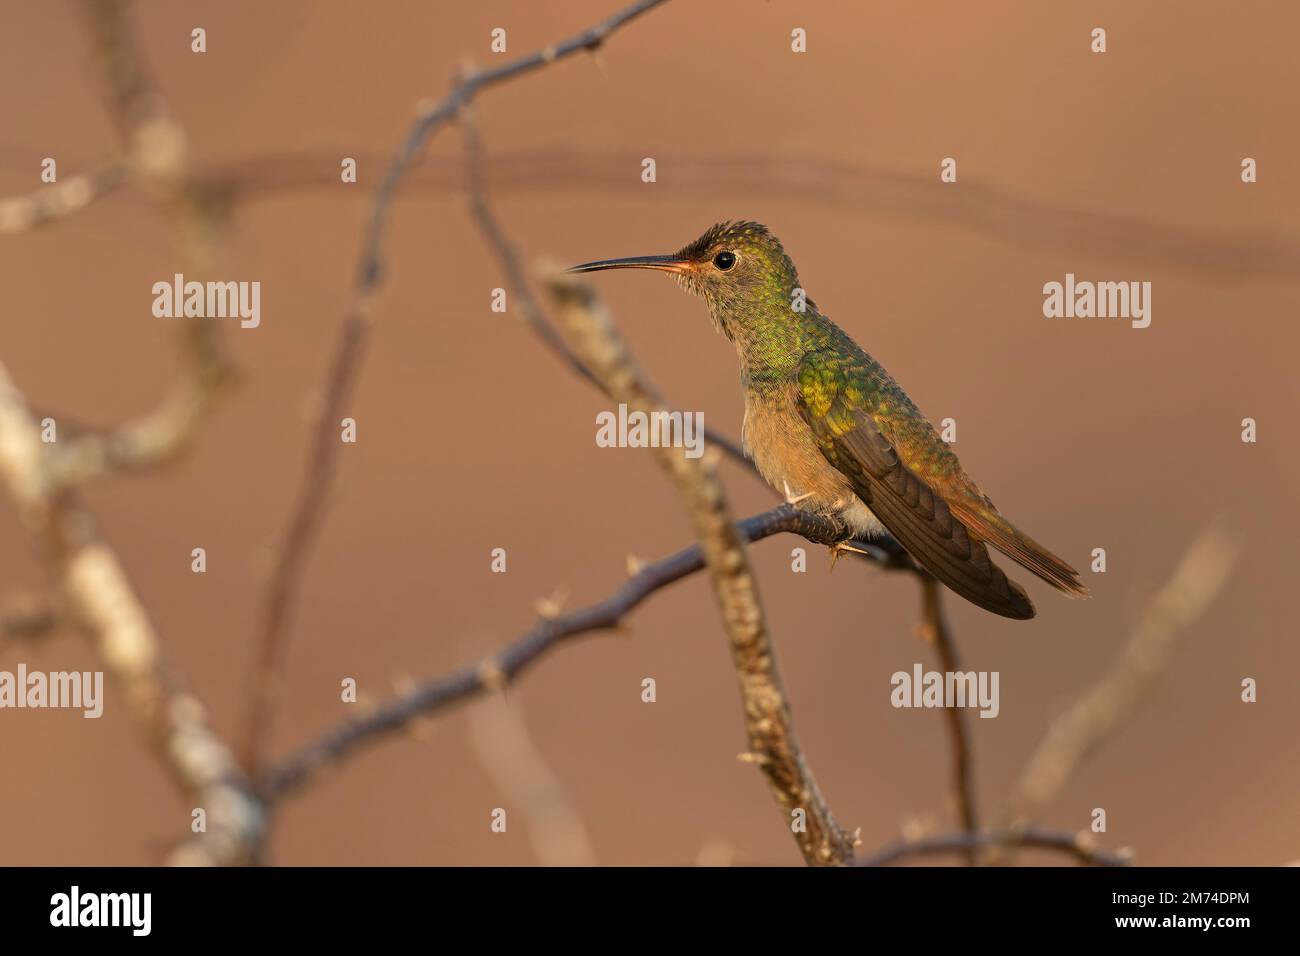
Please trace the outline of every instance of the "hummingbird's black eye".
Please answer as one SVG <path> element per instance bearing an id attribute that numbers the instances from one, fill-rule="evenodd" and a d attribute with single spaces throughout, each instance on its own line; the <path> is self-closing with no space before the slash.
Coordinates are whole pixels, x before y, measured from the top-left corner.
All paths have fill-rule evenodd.
<path id="1" fill-rule="evenodd" d="M 736 255 L 729 251 L 722 251 L 715 255 L 713 262 L 716 267 L 722 271 L 728 271 L 733 267 L 736 261 Z"/>

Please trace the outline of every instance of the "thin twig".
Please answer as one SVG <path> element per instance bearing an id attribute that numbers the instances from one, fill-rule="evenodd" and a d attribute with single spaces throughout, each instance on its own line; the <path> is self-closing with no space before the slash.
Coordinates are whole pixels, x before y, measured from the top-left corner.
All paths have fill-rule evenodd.
<path id="1" fill-rule="evenodd" d="M 29 597 L 9 599 L 0 610 L 0 646 L 8 642 L 33 642 L 47 637 L 56 630 L 59 624 L 59 617 L 53 607 Z"/>
<path id="2" fill-rule="evenodd" d="M 353 289 L 331 362 L 322 409 L 294 512 L 272 575 L 256 643 L 255 658 L 241 751 L 245 766 L 255 773 L 260 766 L 269 738 L 287 655 L 288 619 L 310 545 L 323 519 L 323 509 L 336 467 L 336 456 L 340 443 L 334 429 L 355 387 L 372 323 L 371 301 L 383 279 L 383 242 L 393 197 L 414 161 L 420 156 L 434 132 L 468 106 L 481 91 L 537 70 L 582 51 L 594 51 L 617 30 L 667 0 L 640 0 L 614 15 L 564 41 L 491 70 L 475 71 L 457 81 L 444 99 L 422 111 L 412 125 L 375 194 L 363 238 Z"/>
<path id="3" fill-rule="evenodd" d="M 960 853 L 970 857 L 982 850 L 1011 847 L 1047 849 L 1069 854 L 1082 864 L 1095 866 L 1118 867 L 1132 865 L 1132 855 L 1129 851 L 1110 852 L 1093 845 L 1090 834 L 1055 831 L 1035 827 L 995 832 L 966 831 L 911 840 L 900 840 L 866 857 L 859 864 L 863 866 L 886 866 L 912 856 L 927 856 Z"/>
<path id="4" fill-rule="evenodd" d="M 954 706 L 944 708 L 944 717 L 950 739 L 953 765 L 953 784 L 955 800 L 964 830 L 972 834 L 979 829 L 977 816 L 972 751 L 968 721 L 964 710 Z M 941 586 L 932 576 L 923 573 L 919 575 L 922 598 L 922 630 L 927 640 L 934 645 L 943 672 L 954 673 L 961 671 L 960 659 L 942 605 Z M 967 848 L 968 862 L 974 866 L 978 861 L 978 848 L 973 845 Z"/>
<path id="5" fill-rule="evenodd" d="M 167 112 L 146 67 L 131 20 L 131 4 L 126 0 L 82 0 L 82 6 L 94 36 L 96 52 L 101 60 L 102 72 L 108 94 L 106 100 L 121 139 L 128 143 L 139 138 L 141 131 Z"/>
<path id="6" fill-rule="evenodd" d="M 293 515 L 280 550 L 265 601 L 255 647 L 256 653 L 240 758 L 251 773 L 259 767 L 270 730 L 286 664 L 289 613 L 310 547 L 323 519 L 323 509 L 337 464 L 335 453 L 340 440 L 335 428 L 352 393 L 366 338 L 366 320 L 361 312 L 353 312 L 346 320 L 332 360 L 324 409 L 315 432 L 312 448 Z"/>
<path id="7" fill-rule="evenodd" d="M 85 208 L 96 200 L 113 192 L 128 179 L 128 168 L 126 162 L 114 161 L 89 172 L 73 175 L 24 195 L 0 198 L 0 235 L 12 235 L 68 217 Z"/>

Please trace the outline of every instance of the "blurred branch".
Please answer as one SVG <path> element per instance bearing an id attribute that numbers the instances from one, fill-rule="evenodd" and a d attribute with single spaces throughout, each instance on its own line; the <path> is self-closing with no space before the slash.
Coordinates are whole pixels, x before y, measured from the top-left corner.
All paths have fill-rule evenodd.
<path id="1" fill-rule="evenodd" d="M 195 279 L 211 271 L 219 234 L 229 207 L 215 191 L 203 189 L 191 180 L 186 132 L 169 116 L 164 99 L 150 80 L 133 26 L 129 6 L 124 0 L 85 0 L 84 5 L 109 93 L 108 104 L 130 159 L 107 167 L 113 185 L 129 175 L 169 215 L 180 242 L 186 270 Z M 132 422 L 86 432 L 52 447 L 49 477 L 56 487 L 77 484 L 102 475 L 154 467 L 173 461 L 189 448 L 203 420 L 211 411 L 222 386 L 232 378 L 232 370 L 219 347 L 215 322 L 201 318 L 179 318 L 183 368 L 168 397 L 157 408 Z"/>
<path id="2" fill-rule="evenodd" d="M 265 600 L 255 646 L 254 671 L 250 678 L 250 696 L 247 704 L 240 759 L 251 774 L 258 770 L 270 731 L 286 665 L 288 634 L 288 617 L 311 546 L 323 518 L 323 508 L 337 465 L 335 453 L 341 438 L 336 430 L 353 388 L 366 334 L 365 311 L 353 311 L 345 321 L 342 337 L 338 342 L 328 377 L 324 408 L 316 427 L 312 448 L 291 521 L 280 550 Z"/>
<path id="3" fill-rule="evenodd" d="M 55 630 L 59 623 L 59 619 L 53 608 L 30 597 L 23 597 L 6 600 L 4 607 L 0 607 L 0 646 L 7 642 L 31 642 L 47 637 Z"/>
<path id="4" fill-rule="evenodd" d="M 199 700 L 177 689 L 162 659 L 161 642 L 115 552 L 95 534 L 93 516 L 78 503 L 70 484 L 113 469 L 159 463 L 184 448 L 226 370 L 209 324 L 185 322 L 184 341 L 189 364 L 172 400 L 138 422 L 112 431 L 82 435 L 60 445 L 44 445 L 25 400 L 0 367 L 0 470 L 26 526 L 41 543 L 63 593 L 69 619 L 90 639 L 105 667 L 123 689 L 129 708 L 146 732 L 161 761 L 185 796 L 206 812 L 206 828 L 174 851 L 171 862 L 186 864 L 242 864 L 254 861 L 265 824 L 263 809 L 220 738 L 211 729 Z M 161 97 L 149 82 L 131 25 L 126 2 L 85 2 L 110 91 L 110 107 L 130 153 L 129 165 L 108 167 L 100 186 L 112 186 L 128 172 L 174 216 L 192 263 L 205 268 L 215 221 L 211 206 L 186 190 L 186 137 L 168 117 Z M 84 205 L 95 190 L 71 180 L 62 202 L 66 210 Z"/>
<path id="5" fill-rule="evenodd" d="M 671 154 L 672 184 L 655 199 L 691 207 L 704 198 L 715 203 L 728 198 L 751 200 L 756 195 L 848 210 L 879 219 L 896 219 L 955 228 L 1029 252 L 1064 251 L 1154 272 L 1178 275 L 1199 283 L 1257 281 L 1289 285 L 1300 283 L 1300 234 L 1284 228 L 1209 228 L 1186 223 L 1160 222 L 1124 213 L 1095 212 L 1041 201 L 1010 189 L 964 176 L 959 190 L 935 190 L 936 175 L 831 161 L 810 154 L 784 151 L 765 154 Z M 643 191 L 629 191 L 627 170 L 638 168 L 641 153 L 575 147 L 498 153 L 484 160 L 484 175 L 495 193 L 605 190 L 633 199 L 644 195 Z M 200 180 L 230 193 L 236 202 L 250 202 L 262 195 L 337 185 L 339 155 L 351 155 L 363 166 L 383 161 L 378 155 L 323 148 L 246 158 L 205 168 Z M 465 188 L 465 163 L 450 157 L 429 157 L 411 169 L 403 186 L 448 194 Z"/>
<path id="6" fill-rule="evenodd" d="M 548 766 L 530 737 L 520 704 L 499 694 L 470 709 L 468 714 L 471 739 L 481 764 L 512 805 L 521 808 L 537 861 L 544 866 L 596 866 L 596 858 L 585 825 L 573 806 L 561 781 Z"/>
<path id="7" fill-rule="evenodd" d="M 912 856 L 928 856 L 961 853 L 971 859 L 982 849 L 1015 847 L 1054 850 L 1072 855 L 1079 863 L 1096 866 L 1116 867 L 1132 865 L 1132 855 L 1129 851 L 1110 852 L 1095 846 L 1087 832 L 1071 833 L 1048 830 L 1036 827 L 1027 827 L 992 833 L 970 831 L 909 840 L 901 840 L 863 859 L 860 866 L 886 866 Z"/>
<path id="8" fill-rule="evenodd" d="M 197 699 L 176 689 L 162 662 L 159 639 L 115 552 L 95 535 L 93 518 L 68 491 L 57 492 L 47 475 L 39 428 L 6 370 L 0 365 L 0 475 L 16 503 L 23 523 L 42 544 L 67 603 L 71 620 L 89 637 L 109 673 L 117 680 L 137 721 L 145 728 L 163 764 L 189 799 L 207 811 L 207 830 L 174 852 L 174 863 L 249 863 L 264 825 L 262 809 L 220 739 L 213 733 Z"/>
<path id="9" fill-rule="evenodd" d="M 0 235 L 13 235 L 72 215 L 120 187 L 128 178 L 128 169 L 124 162 L 114 161 L 90 172 L 74 175 L 59 182 L 51 183 L 25 195 L 0 198 Z"/>
<path id="10" fill-rule="evenodd" d="M 970 834 L 978 831 L 972 749 L 965 710 L 955 706 L 946 706 L 943 711 L 951 745 L 953 766 L 953 782 L 955 802 L 964 830 Z M 938 656 L 941 672 L 954 673 L 961 671 L 960 659 L 943 610 L 941 587 L 936 579 L 924 572 L 918 572 L 922 601 L 922 634 L 934 647 Z M 978 848 L 972 845 L 967 848 L 968 862 L 974 866 L 978 861 Z"/>
<path id="11" fill-rule="evenodd" d="M 375 194 L 363 238 L 354 285 L 330 367 L 322 409 L 296 505 L 272 578 L 256 643 L 254 670 L 251 680 L 242 751 L 245 766 L 255 773 L 260 766 L 273 723 L 278 690 L 282 682 L 288 643 L 288 617 L 310 546 L 323 518 L 323 508 L 334 473 L 339 442 L 335 428 L 354 389 L 372 324 L 372 300 L 383 279 L 383 242 L 392 201 L 401 182 L 434 133 L 488 88 L 544 68 L 581 51 L 596 51 L 612 33 L 667 0 L 639 0 L 609 18 L 560 43 L 489 70 L 474 70 L 456 82 L 443 100 L 421 111 L 407 134 Z"/>
<path id="12" fill-rule="evenodd" d="M 82 0 L 82 6 L 90 25 L 108 93 L 107 103 L 121 138 L 126 144 L 136 144 L 150 125 L 166 118 L 165 106 L 145 67 L 145 60 L 139 49 L 138 38 L 133 28 L 129 0 Z"/>
<path id="13" fill-rule="evenodd" d="M 1211 527 L 1201 532 L 1184 555 L 1169 581 L 1152 597 L 1130 639 L 1109 671 L 1050 726 L 1049 730 L 1028 763 L 1007 803 L 1005 819 L 1013 821 L 1029 817 L 1057 796 L 1072 773 L 1100 747 L 1136 709 L 1164 669 L 1178 635 L 1202 615 L 1224 587 L 1236 557 L 1236 547 L 1224 533 Z"/>
<path id="14" fill-rule="evenodd" d="M 70 438 L 51 447 L 51 480 L 58 486 L 76 485 L 100 476 L 150 469 L 175 461 L 191 448 L 201 425 L 211 411 L 221 390 L 232 378 L 232 370 L 216 350 L 211 335 L 210 323 L 203 319 L 184 319 L 190 326 L 183 332 L 187 345 L 182 359 L 187 367 L 167 398 L 154 409 L 136 419 L 110 427 L 75 431 Z M 198 263 L 198 257 L 191 254 L 189 262 Z"/>
<path id="15" fill-rule="evenodd" d="M 722 486 L 713 466 L 717 451 L 692 460 L 680 449 L 659 446 L 651 450 L 682 496 L 696 532 L 729 638 L 739 681 L 750 748 L 743 758 L 762 769 L 808 865 L 845 865 L 853 862 L 856 837 L 841 828 L 820 792 L 800 747 L 745 547 L 745 539 L 735 528 Z M 632 411 L 649 416 L 669 411 L 661 399 L 652 392 L 590 287 L 560 274 L 549 282 L 549 291 L 557 304 L 567 341 L 604 387 L 610 398 Z"/>

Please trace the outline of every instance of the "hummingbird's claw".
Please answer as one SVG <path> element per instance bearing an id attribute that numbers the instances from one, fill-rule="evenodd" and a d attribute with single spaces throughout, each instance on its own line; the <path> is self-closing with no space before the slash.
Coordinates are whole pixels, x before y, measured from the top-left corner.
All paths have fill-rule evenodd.
<path id="1" fill-rule="evenodd" d="M 790 488 L 788 482 L 783 479 L 783 487 L 785 495 L 785 502 L 792 506 L 808 498 L 812 497 L 813 491 L 799 495 L 795 495 Z"/>
<path id="2" fill-rule="evenodd" d="M 831 558 L 831 569 L 832 571 L 839 557 L 845 553 L 869 554 L 870 552 L 854 546 L 848 541 L 840 541 L 830 546 Z"/>

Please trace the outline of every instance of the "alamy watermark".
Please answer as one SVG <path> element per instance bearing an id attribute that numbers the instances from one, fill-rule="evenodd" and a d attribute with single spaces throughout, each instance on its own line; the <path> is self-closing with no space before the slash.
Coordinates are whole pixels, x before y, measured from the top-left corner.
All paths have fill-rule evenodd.
<path id="1" fill-rule="evenodd" d="M 257 328 L 260 323 L 260 281 L 209 281 L 205 283 L 196 281 L 185 281 L 183 274 L 176 273 L 171 282 L 161 281 L 152 284 L 154 299 L 152 310 L 155 317 L 240 318 L 241 328 Z"/>
<path id="2" fill-rule="evenodd" d="M 955 672 L 924 671 L 922 663 L 915 663 L 912 672 L 898 671 L 891 676 L 891 704 L 896 708 L 947 708 L 951 707 L 978 708 L 980 718 L 995 718 L 1000 711 L 999 694 L 999 671 Z"/>
<path id="3" fill-rule="evenodd" d="M 1043 315 L 1048 318 L 1129 318 L 1133 328 L 1146 328 L 1151 325 L 1151 281 L 1110 282 L 1076 281 L 1074 273 L 1066 273 L 1065 282 L 1049 281 L 1043 285 Z"/>
<path id="4" fill-rule="evenodd" d="M 655 411 L 651 412 L 629 411 L 626 404 L 619 404 L 617 412 L 603 411 L 596 415 L 596 444 L 600 447 L 682 447 L 687 458 L 700 458 L 704 449 L 703 412 Z"/>
<path id="5" fill-rule="evenodd" d="M 17 673 L 0 670 L 0 709 L 48 708 L 53 709 L 82 709 L 84 718 L 99 718 L 103 712 L 103 672 L 56 672 L 28 671 L 25 664 L 19 663 Z"/>
<path id="6" fill-rule="evenodd" d="M 148 892 L 114 893 L 83 893 L 78 885 L 73 885 L 68 893 L 56 893 L 51 898 L 50 925 L 56 927 L 119 927 L 130 928 L 134 936 L 149 936 L 151 931 L 151 909 L 152 895 Z"/>

